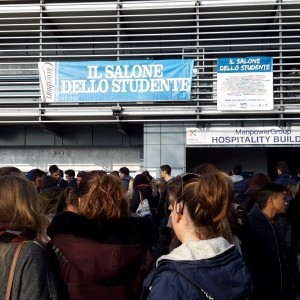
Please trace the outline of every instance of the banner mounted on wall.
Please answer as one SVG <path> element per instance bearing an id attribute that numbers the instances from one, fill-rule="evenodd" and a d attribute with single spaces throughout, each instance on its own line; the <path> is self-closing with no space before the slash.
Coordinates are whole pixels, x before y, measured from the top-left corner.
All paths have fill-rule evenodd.
<path id="1" fill-rule="evenodd" d="M 190 100 L 191 96 L 191 90 L 194 61 L 191 59 L 177 59 L 172 60 L 139 60 L 117 61 L 73 61 L 43 62 L 39 63 L 39 68 L 41 88 L 43 101 L 52 102 L 104 102 L 159 101 L 179 101 Z"/>
<path id="2" fill-rule="evenodd" d="M 254 145 L 258 146 L 267 145 L 275 145 L 300 144 L 300 127 L 278 128 L 280 127 L 241 127 L 233 128 L 235 127 L 219 128 L 208 128 L 204 130 L 196 128 L 186 128 L 186 144 L 189 145 L 226 145 L 230 146 L 241 145 Z"/>
<path id="3" fill-rule="evenodd" d="M 225 110 L 273 110 L 273 65 L 271 57 L 257 56 L 259 57 L 231 58 L 221 58 L 217 60 L 217 110 Z"/>

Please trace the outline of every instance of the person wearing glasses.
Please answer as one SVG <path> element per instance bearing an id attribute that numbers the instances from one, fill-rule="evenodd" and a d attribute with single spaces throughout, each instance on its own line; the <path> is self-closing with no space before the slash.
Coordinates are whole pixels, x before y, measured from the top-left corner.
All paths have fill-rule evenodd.
<path id="1" fill-rule="evenodd" d="M 247 267 L 237 247 L 224 238 L 224 225 L 228 224 L 234 201 L 234 194 L 232 182 L 229 176 L 223 172 L 217 170 L 206 175 L 201 175 L 190 173 L 178 176 L 171 180 L 168 186 L 169 204 L 170 215 L 174 231 L 181 244 L 170 253 L 159 258 L 154 273 L 145 280 L 142 299 L 216 299 L 220 300 L 241 299 L 247 299 L 252 291 L 252 281 Z M 228 236 L 233 235 L 228 225 Z"/>

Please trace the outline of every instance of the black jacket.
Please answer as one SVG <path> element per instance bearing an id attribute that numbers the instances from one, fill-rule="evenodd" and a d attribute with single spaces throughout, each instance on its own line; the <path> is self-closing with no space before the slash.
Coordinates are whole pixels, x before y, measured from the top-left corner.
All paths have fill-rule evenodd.
<path id="1" fill-rule="evenodd" d="M 278 216 L 276 223 L 271 223 L 256 203 L 249 213 L 246 232 L 242 241 L 242 248 L 243 254 L 252 275 L 254 286 L 254 299 L 262 299 L 267 296 L 271 297 L 275 297 L 293 294 L 297 289 L 299 273 L 297 267 L 297 262 L 293 246 L 292 235 L 289 225 L 283 216 Z"/>

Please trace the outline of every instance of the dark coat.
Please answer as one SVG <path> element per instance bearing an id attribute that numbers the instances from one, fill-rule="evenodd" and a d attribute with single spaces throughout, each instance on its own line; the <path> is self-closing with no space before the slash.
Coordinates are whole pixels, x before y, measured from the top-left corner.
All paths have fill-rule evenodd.
<path id="1" fill-rule="evenodd" d="M 297 184 L 297 181 L 293 178 L 292 178 L 290 174 L 286 173 L 284 173 L 279 175 L 275 178 L 274 183 L 280 184 L 286 187 L 287 185 L 292 184 Z"/>
<path id="2" fill-rule="evenodd" d="M 204 300 L 211 299 L 204 295 L 203 291 L 214 299 L 222 300 L 245 299 L 251 294 L 252 286 L 250 274 L 242 257 L 235 247 L 232 247 L 226 251 L 212 258 L 206 259 L 201 259 L 192 261 L 188 260 L 161 260 L 158 265 L 155 271 L 148 300 L 184 300 L 191 299 Z"/>
<path id="3" fill-rule="evenodd" d="M 136 186 L 133 192 L 132 197 L 130 203 L 130 211 L 134 213 L 135 213 L 140 203 L 142 196 L 142 199 L 148 199 L 149 205 L 152 211 L 154 211 L 157 205 L 157 200 L 153 197 L 152 192 L 152 188 L 150 184 L 149 185 L 145 184 L 140 185 Z M 140 194 L 141 192 L 141 196 L 140 198 Z"/>
<path id="4" fill-rule="evenodd" d="M 296 262 L 292 257 L 292 246 L 290 227 L 286 221 L 280 217 L 276 223 L 271 223 L 267 217 L 263 213 L 257 204 L 255 204 L 249 214 L 247 225 L 248 226 L 247 233 L 242 241 L 242 248 L 243 254 L 252 275 L 254 286 L 254 299 L 264 299 L 264 297 L 280 297 L 278 299 L 284 299 L 285 295 L 289 295 L 295 292 L 297 283 L 295 281 L 298 271 L 295 267 Z"/>
<path id="5" fill-rule="evenodd" d="M 55 244 L 67 260 L 61 265 L 61 269 L 64 279 L 68 286 L 69 295 L 71 300 L 87 299 L 91 300 L 96 299 L 109 300 L 107 299 L 130 300 L 138 299 L 143 279 L 148 273 L 152 267 L 152 257 L 150 249 L 157 240 L 157 234 L 153 226 L 148 220 L 141 218 L 124 218 L 119 220 L 91 219 L 69 212 L 65 212 L 54 217 L 48 231 L 49 236 L 53 239 Z"/>

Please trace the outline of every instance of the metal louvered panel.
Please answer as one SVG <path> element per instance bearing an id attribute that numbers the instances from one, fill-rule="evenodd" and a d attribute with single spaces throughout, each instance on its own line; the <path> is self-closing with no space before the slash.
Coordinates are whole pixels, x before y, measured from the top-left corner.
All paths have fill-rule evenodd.
<path id="1" fill-rule="evenodd" d="M 188 0 L 108 1 L 41 1 L 0 1 L 0 121 L 46 121 L 73 122 L 109 121 L 113 120 L 109 112 L 115 103 L 79 104 L 48 104 L 40 101 L 40 92 L 37 62 L 52 60 L 96 60 L 161 59 L 193 57 L 196 61 L 195 74 L 193 81 L 192 100 L 186 103 L 124 103 L 124 113 L 129 121 L 155 121 L 163 116 L 165 121 L 177 119 L 186 120 L 217 120 L 221 118 L 244 119 L 298 119 L 300 96 L 300 0 L 263 0 L 259 1 L 225 0 L 192 1 Z M 273 57 L 274 67 L 274 110 L 266 112 L 250 112 L 226 113 L 217 111 L 216 98 L 216 59 L 222 57 L 255 56 L 266 55 Z"/>

